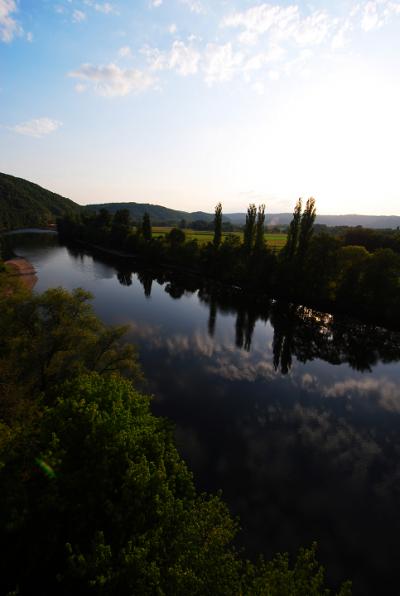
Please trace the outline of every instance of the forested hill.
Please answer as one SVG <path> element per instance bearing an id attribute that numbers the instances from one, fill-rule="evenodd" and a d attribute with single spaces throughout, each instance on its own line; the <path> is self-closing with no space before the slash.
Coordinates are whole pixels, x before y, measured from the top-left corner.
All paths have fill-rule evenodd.
<path id="1" fill-rule="evenodd" d="M 0 173 L 0 230 L 48 225 L 55 222 L 56 218 L 70 213 L 79 211 L 82 207 L 71 200 L 43 188 L 38 185 L 23 179 Z M 95 210 L 106 209 L 112 213 L 122 209 L 128 209 L 133 221 L 140 221 L 146 211 L 149 215 L 153 224 L 177 225 L 182 220 L 189 224 L 195 221 L 212 222 L 215 214 L 200 211 L 189 212 L 172 209 L 163 206 L 146 203 L 126 202 L 86 205 L 86 209 Z M 315 223 L 330 226 L 361 226 L 371 228 L 396 228 L 400 226 L 400 216 L 381 216 L 359 215 L 318 215 Z M 293 217 L 291 213 L 270 214 L 267 205 L 266 225 L 288 225 Z M 223 221 L 228 221 L 235 225 L 244 225 L 246 213 L 227 213 L 223 215 Z"/>
<path id="2" fill-rule="evenodd" d="M 23 179 L 0 173 L 0 230 L 14 229 L 20 227 L 25 227 L 44 226 L 55 222 L 56 218 L 81 209 L 79 205 L 75 203 L 71 200 L 49 191 L 35 184 Z"/>
<path id="3" fill-rule="evenodd" d="M 114 214 L 117 210 L 126 209 L 130 212 L 132 219 L 138 221 L 142 219 L 144 213 L 148 213 L 153 223 L 166 223 L 177 224 L 183 219 L 188 223 L 198 220 L 209 222 L 213 221 L 214 214 L 199 211 L 195 212 L 188 212 L 176 210 L 157 205 L 147 203 L 125 202 L 123 203 L 111 203 L 88 205 L 87 208 L 95 210 L 99 210 L 103 208 Z"/>
<path id="4" fill-rule="evenodd" d="M 146 203 L 125 202 L 121 203 L 108 203 L 87 205 L 87 208 L 94 210 L 106 209 L 114 214 L 118 210 L 123 209 L 127 209 L 134 221 L 140 221 L 146 211 L 149 215 L 153 224 L 163 224 L 176 225 L 182 220 L 189 224 L 192 222 L 200 220 L 207 222 L 212 222 L 215 214 L 200 211 L 194 212 L 188 212 L 172 209 L 157 205 Z M 400 216 L 388 216 L 349 214 L 347 215 L 317 215 L 316 223 L 329 226 L 348 226 L 352 227 L 360 225 L 367 228 L 378 229 L 394 229 L 400 226 Z M 292 213 L 270 213 L 266 212 L 266 225 L 288 225 L 292 218 Z M 223 221 L 228 221 L 235 225 L 244 225 L 246 218 L 246 213 L 227 213 L 223 215 Z"/>

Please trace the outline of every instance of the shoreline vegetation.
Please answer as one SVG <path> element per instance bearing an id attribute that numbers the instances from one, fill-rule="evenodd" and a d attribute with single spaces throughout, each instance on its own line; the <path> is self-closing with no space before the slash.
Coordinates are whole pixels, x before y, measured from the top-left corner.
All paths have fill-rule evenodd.
<path id="1" fill-rule="evenodd" d="M 327 596 L 333 592 L 325 588 L 324 570 L 316 558 L 316 545 L 300 550 L 296 558 L 283 553 L 270 560 L 248 561 L 233 545 L 239 527 L 219 495 L 198 494 L 191 474 L 176 449 L 171 423 L 150 413 L 150 398 L 142 393 L 143 377 L 134 348 L 123 340 L 126 327 L 107 327 L 94 314 L 88 293 L 80 289 L 69 292 L 60 288 L 49 290 L 42 294 L 31 294 L 21 287 L 21 278 L 15 276 L 15 292 L 0 292 L 0 432 L 0 547 L 2 551 L 0 592 L 8 596 L 38 593 L 44 595 L 80 593 L 108 596 L 138 594 L 242 596 L 258 596 L 290 594 L 294 596 Z M 348 581 L 334 592 L 341 596 L 351 595 L 351 585 Z M 4 267 L 0 279 L 8 273 Z"/>
<path id="2" fill-rule="evenodd" d="M 272 250 L 265 241 L 265 205 L 250 205 L 242 235 L 222 233 L 222 204 L 216 206 L 212 241 L 202 242 L 186 237 L 185 229 L 173 228 L 163 235 L 154 236 L 149 214 L 144 214 L 142 222 L 132 222 L 128 210 L 122 210 L 112 214 L 105 209 L 65 217 L 58 220 L 59 238 L 65 242 L 75 242 L 122 257 L 136 259 L 150 266 L 171 267 L 215 281 L 226 286 L 238 288 L 246 295 L 273 298 L 307 306 L 324 312 L 354 317 L 359 320 L 395 330 L 400 329 L 400 247 L 398 234 L 388 236 L 365 229 L 346 230 L 341 236 L 313 229 L 316 216 L 315 199 L 310 198 L 303 207 L 302 200 L 297 201 L 284 246 L 279 250 Z"/>

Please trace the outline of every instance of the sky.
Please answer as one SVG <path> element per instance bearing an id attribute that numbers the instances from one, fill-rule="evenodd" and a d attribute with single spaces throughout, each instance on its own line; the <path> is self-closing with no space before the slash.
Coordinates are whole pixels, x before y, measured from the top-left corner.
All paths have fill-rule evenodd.
<path id="1" fill-rule="evenodd" d="M 248 203 L 265 203 L 267 213 L 291 212 L 298 197 L 315 197 L 320 214 L 358 213 L 400 215 L 400 0 L 316 0 L 312 2 L 231 0 L 0 0 L 0 171 L 30 180 L 82 204 L 129 201 L 157 203 L 176 209 L 212 211 L 220 200 L 226 213 L 246 210 Z"/>

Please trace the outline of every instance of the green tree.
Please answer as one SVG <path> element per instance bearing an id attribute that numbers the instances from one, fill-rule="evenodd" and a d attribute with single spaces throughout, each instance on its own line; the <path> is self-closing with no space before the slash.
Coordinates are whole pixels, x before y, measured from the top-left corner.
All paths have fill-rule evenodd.
<path id="1" fill-rule="evenodd" d="M 254 204 L 250 204 L 247 211 L 245 227 L 244 228 L 244 246 L 247 252 L 251 252 L 254 242 L 256 226 L 257 209 Z"/>
<path id="2" fill-rule="evenodd" d="M 1 450 L 0 541 L 2 556 L 1 593 L 6 594 L 18 585 L 21 594 L 69 594 L 73 592 L 114 595 L 145 594 L 233 594 L 239 583 L 240 563 L 230 545 L 236 528 L 220 498 L 196 495 L 191 475 L 178 454 L 173 442 L 173 435 L 167 424 L 150 413 L 149 400 L 134 390 L 130 383 L 117 377 L 105 378 L 94 373 L 65 383 L 54 392 L 52 404 L 45 408 L 35 424 L 9 439 Z"/>
<path id="3" fill-rule="evenodd" d="M 106 596 L 139 594 L 181 596 L 193 595 L 240 596 L 264 596 L 288 594 L 295 596 L 328 596 L 331 592 L 324 588 L 323 570 L 315 560 L 315 548 L 301 551 L 293 566 L 286 555 L 280 555 L 270 562 L 260 561 L 256 564 L 243 561 L 231 544 L 238 528 L 220 497 L 196 494 L 192 476 L 176 450 L 172 430 L 165 421 L 152 415 L 149 406 L 149 399 L 133 388 L 131 383 L 117 376 L 104 377 L 92 372 L 52 388 L 52 399 L 30 423 L 14 429 L 3 429 L 0 445 L 0 540 L 1 556 L 0 592 L 5 595 L 15 590 L 22 596 L 35 593 L 45 596 L 76 593 Z M 342 588 L 340 596 L 351 593 Z"/>
<path id="4" fill-rule="evenodd" d="M 7 361 L 10 365 L 10 382 L 24 386 L 28 393 L 43 390 L 50 385 L 86 371 L 96 370 L 101 374 L 110 374 L 116 371 L 125 371 L 137 378 L 141 378 L 135 350 L 131 344 L 122 344 L 121 340 L 126 331 L 127 327 L 107 327 L 94 315 L 92 307 L 89 303 L 91 295 L 80 288 L 70 293 L 61 288 L 47 290 L 44 294 L 27 297 L 24 293 L 3 298 L 0 302 L 2 309 L 0 320 L 0 361 Z"/>
<path id="5" fill-rule="evenodd" d="M 101 209 L 100 209 L 97 215 L 97 225 L 101 228 L 106 228 L 111 226 L 112 220 L 112 215 L 107 209 L 103 208 Z M 129 211 L 125 210 L 128 214 L 128 222 L 127 222 L 129 225 Z M 126 219 L 125 216 L 123 219 L 127 220 Z"/>
<path id="6" fill-rule="evenodd" d="M 115 212 L 113 223 L 116 225 L 130 227 L 131 223 L 130 213 L 128 209 L 120 209 Z M 101 213 L 107 210 L 102 209 L 100 213 L 102 214 L 102 218 L 106 220 L 106 215 Z"/>
<path id="7" fill-rule="evenodd" d="M 256 223 L 255 244 L 255 248 L 258 252 L 263 249 L 265 245 L 264 239 L 265 227 L 264 228 L 265 220 L 265 205 L 263 204 L 258 207 L 257 221 Z"/>
<path id="8" fill-rule="evenodd" d="M 296 204 L 294 211 L 292 220 L 289 226 L 287 238 L 285 246 L 282 250 L 281 257 L 288 261 L 292 261 L 297 251 L 299 235 L 301 218 L 302 210 L 302 201 L 300 197 Z"/>
<path id="9" fill-rule="evenodd" d="M 300 228 L 298 240 L 298 245 L 297 254 L 300 260 L 303 261 L 309 247 L 310 243 L 313 233 L 313 228 L 316 216 L 315 199 L 310 197 L 307 201 L 306 206 L 303 213 L 301 217 Z"/>
<path id="10" fill-rule="evenodd" d="M 172 228 L 169 233 L 168 232 L 167 238 L 171 245 L 176 247 L 177 246 L 184 244 L 186 238 L 185 233 L 182 229 L 178 228 Z"/>
<path id="11" fill-rule="evenodd" d="M 222 235 L 222 205 L 219 201 L 215 208 L 214 225 L 214 234 L 213 243 L 215 248 L 218 249 L 221 243 Z"/>
<path id="12" fill-rule="evenodd" d="M 150 218 L 149 214 L 146 211 L 143 216 L 142 223 L 141 232 L 142 230 L 143 237 L 146 241 L 150 241 L 152 238 L 152 230 Z"/>

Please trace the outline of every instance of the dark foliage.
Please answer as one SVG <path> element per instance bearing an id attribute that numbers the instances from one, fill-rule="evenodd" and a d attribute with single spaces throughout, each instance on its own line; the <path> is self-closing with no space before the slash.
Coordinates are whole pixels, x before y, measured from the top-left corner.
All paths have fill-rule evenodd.
<path id="1" fill-rule="evenodd" d="M 7 230 L 22 227 L 48 226 L 47 225 L 55 222 L 57 217 L 63 216 L 67 214 L 78 213 L 82 208 L 72 201 L 68 199 L 44 189 L 37 185 L 22 179 L 0 173 L 0 230 Z"/>

